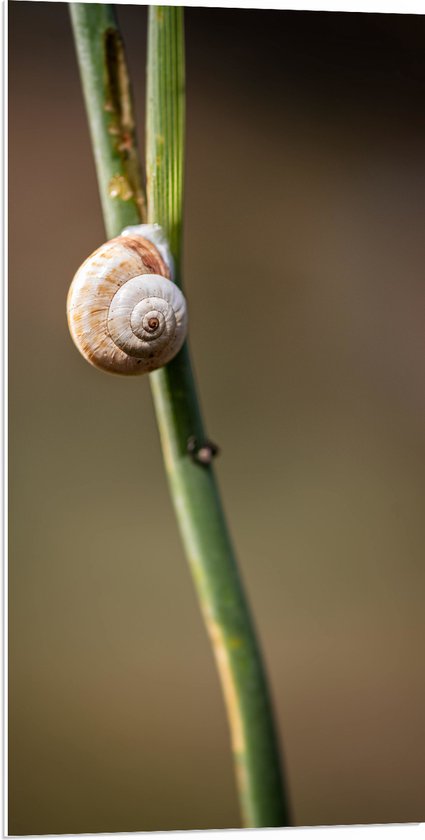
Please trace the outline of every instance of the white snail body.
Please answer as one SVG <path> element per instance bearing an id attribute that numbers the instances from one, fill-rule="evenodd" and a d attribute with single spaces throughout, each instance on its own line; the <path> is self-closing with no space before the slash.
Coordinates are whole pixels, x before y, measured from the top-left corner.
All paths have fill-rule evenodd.
<path id="1" fill-rule="evenodd" d="M 128 375 L 136 375 L 152 371 L 168 363 L 182 347 L 187 331 L 186 303 L 183 294 L 170 277 L 170 267 L 166 250 L 144 237 L 153 230 L 155 234 L 158 226 L 141 226 L 124 231 L 122 235 L 102 245 L 85 261 L 75 275 L 68 294 L 67 311 L 69 328 L 75 344 L 82 354 L 91 364 L 106 371 Z M 145 236 L 139 235 L 139 229 Z"/>

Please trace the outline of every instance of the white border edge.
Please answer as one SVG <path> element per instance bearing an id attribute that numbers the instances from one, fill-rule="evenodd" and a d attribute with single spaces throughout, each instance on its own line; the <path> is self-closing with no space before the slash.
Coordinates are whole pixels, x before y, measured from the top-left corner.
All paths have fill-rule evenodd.
<path id="1" fill-rule="evenodd" d="M 2 508 L 2 547 L 3 563 L 0 590 L 3 613 L 0 629 L 0 646 L 3 652 L 1 675 L 1 719 L 0 746 L 2 757 L 3 785 L 0 800 L 0 822 L 3 838 L 21 835 L 8 835 L 8 730 L 7 707 L 8 671 L 8 575 L 7 558 L 8 536 L 7 520 L 8 502 L 7 484 L 8 468 L 8 411 L 7 398 L 8 376 L 8 326 L 7 322 L 8 304 L 7 274 L 8 254 L 7 198 L 8 194 L 8 121 L 7 116 L 8 56 L 8 0 L 0 0 L 2 7 L 0 18 L 0 39 L 3 46 L 3 59 L 1 79 L 1 88 L 3 100 L 3 129 L 0 139 L 2 198 L 3 281 L 0 308 L 0 333 L 3 352 L 2 363 L 2 385 L 3 401 L 0 425 L 3 454 L 2 462 L 3 468 L 1 492 Z M 257 836 L 269 840 L 284 836 L 296 835 L 315 840 L 366 840 L 370 835 L 373 840 L 380 840 L 394 834 L 399 839 L 425 838 L 425 823 L 406 823 L 400 824 L 358 825 L 260 829 L 234 829 L 218 830 L 116 833 L 43 835 L 25 835 L 25 840 L 34 840 L 41 836 L 66 840 L 73 838 L 126 838 L 155 836 L 170 840 L 189 834 L 195 838 L 208 835 L 208 840 L 219 840 L 225 834 L 240 834 L 255 831 Z M 424 0 L 392 0 L 359 1 L 347 3 L 336 2 L 323 2 L 307 3 L 300 0 L 285 3 L 279 0 L 211 0 L 165 0 L 164 5 L 272 10 L 384 13 L 389 14 L 425 14 Z M 121 5 L 149 5 L 145 0 L 103 0 Z M 66 2 L 69 0 L 43 0 L 43 2 Z M 79 0 L 79 2 L 92 2 L 92 0 Z"/>
<path id="2" fill-rule="evenodd" d="M 0 308 L 2 359 L 2 414 L 1 419 L 2 463 L 3 468 L 1 492 L 2 514 L 2 556 L 1 599 L 3 610 L 0 634 L 3 654 L 1 680 L 2 711 L 1 730 L 1 742 L 3 781 L 0 811 L 0 819 L 3 836 L 7 836 L 8 826 L 8 725 L 7 711 L 8 679 L 8 570 L 7 557 L 8 535 L 7 522 L 8 510 L 7 487 L 8 474 L 7 379 L 8 353 L 7 296 L 8 231 L 7 220 L 8 176 L 7 168 L 8 160 L 8 116 L 7 112 L 8 64 L 8 7 L 7 0 L 2 0 L 1 19 L 1 40 L 3 48 L 3 62 L 1 80 L 1 87 L 3 103 L 2 128 L 0 143 L 2 162 L 1 172 L 2 194 L 2 214 L 3 278 Z"/>
<path id="3" fill-rule="evenodd" d="M 258 0 L 164 0 L 163 5 L 194 7 L 268 10 L 295 11 L 330 12 L 396 14 L 405 14 L 425 15 L 425 10 L 424 0 L 374 0 L 350 0 L 344 3 L 338 0 L 297 0 Z M 104 2 L 119 5 L 133 5 L 146 6 L 150 4 L 146 0 L 104 0 Z M 68 2 L 68 0 L 29 0 L 33 2 Z M 78 2 L 92 2 L 92 0 L 78 0 Z M 23 0 L 14 0 L 15 3 Z"/>

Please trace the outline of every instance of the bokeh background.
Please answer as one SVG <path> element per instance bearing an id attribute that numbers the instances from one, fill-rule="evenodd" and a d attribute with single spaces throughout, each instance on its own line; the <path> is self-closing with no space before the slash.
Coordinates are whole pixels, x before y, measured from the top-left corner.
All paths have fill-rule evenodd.
<path id="1" fill-rule="evenodd" d="M 424 820 L 425 728 L 424 608 L 425 486 L 425 18 L 399 15 L 187 9 L 187 165 L 185 275 L 191 314 L 191 344 L 209 434 L 223 448 L 216 469 L 266 659 L 284 751 L 295 822 L 300 825 Z M 10 121 L 10 834 L 237 828 L 239 817 L 225 714 L 214 665 L 168 496 L 147 380 L 111 378 L 88 366 L 75 350 L 67 330 L 64 303 L 76 267 L 105 237 L 66 4 L 14 2 L 9 4 Z M 143 149 L 146 7 L 119 7 L 133 81 L 141 145 Z M 223 300 L 229 317 L 223 329 Z"/>

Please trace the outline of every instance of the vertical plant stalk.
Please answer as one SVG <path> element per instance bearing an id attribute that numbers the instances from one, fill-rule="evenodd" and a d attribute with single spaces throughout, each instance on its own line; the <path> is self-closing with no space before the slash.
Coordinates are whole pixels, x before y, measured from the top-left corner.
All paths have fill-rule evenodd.
<path id="1" fill-rule="evenodd" d="M 219 671 L 228 717 L 244 824 L 250 827 L 284 826 L 289 824 L 287 799 L 285 794 L 276 735 L 263 665 L 227 528 L 212 466 L 194 462 L 188 453 L 188 440 L 193 437 L 202 445 L 205 436 L 187 344 L 169 365 L 151 374 L 150 379 L 171 493 L 180 529 Z M 159 6 L 149 8 L 147 79 L 147 114 L 146 161 L 148 221 L 160 223 L 168 236 L 176 267 L 176 281 L 182 286 L 181 261 L 183 198 L 184 127 L 185 98 L 183 8 Z"/>
<path id="2" fill-rule="evenodd" d="M 113 5 L 74 3 L 70 5 L 71 18 L 97 174 L 99 191 L 106 230 L 109 237 L 117 236 L 125 226 L 146 221 L 146 201 L 142 183 L 140 160 L 138 156 L 130 85 L 123 44 Z"/>
<path id="3" fill-rule="evenodd" d="M 151 384 L 167 473 L 176 514 L 221 678 L 230 729 L 244 824 L 250 828 L 289 825 L 288 809 L 267 685 L 255 634 L 237 568 L 212 467 L 196 463 L 188 453 L 188 439 L 194 437 L 201 445 L 205 437 L 187 344 L 167 367 L 150 375 Z M 145 221 L 146 209 L 136 148 L 130 90 L 122 42 L 112 6 L 106 4 L 71 4 L 71 17 L 92 141 L 106 231 L 109 238 L 118 235 L 125 226 Z M 147 171 L 148 221 L 160 223 L 167 233 L 176 266 L 176 281 L 181 285 L 181 260 L 184 140 L 184 54 L 183 9 L 174 7 L 151 7 L 149 13 L 147 103 Z"/>

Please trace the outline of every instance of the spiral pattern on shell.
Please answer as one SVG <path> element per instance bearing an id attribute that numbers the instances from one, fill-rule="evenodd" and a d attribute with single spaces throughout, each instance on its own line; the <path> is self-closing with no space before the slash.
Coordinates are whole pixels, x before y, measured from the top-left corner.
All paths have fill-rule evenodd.
<path id="1" fill-rule="evenodd" d="M 109 372 L 133 375 L 149 372 L 164 365 L 174 357 L 183 344 L 187 330 L 186 302 L 182 293 L 169 276 L 169 269 L 154 244 L 139 236 L 121 236 L 102 245 L 85 261 L 75 275 L 68 294 L 67 311 L 69 328 L 75 344 L 85 358 L 93 365 Z"/>

